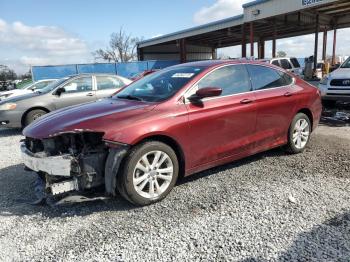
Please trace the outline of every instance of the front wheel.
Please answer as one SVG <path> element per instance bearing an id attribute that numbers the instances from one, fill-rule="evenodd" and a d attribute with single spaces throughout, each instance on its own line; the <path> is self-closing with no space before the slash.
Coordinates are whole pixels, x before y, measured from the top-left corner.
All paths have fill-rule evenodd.
<path id="1" fill-rule="evenodd" d="M 169 146 L 161 142 L 155 141 L 150 141 L 141 144 L 132 149 L 128 156 L 126 158 L 122 169 L 117 178 L 117 186 L 118 190 L 123 197 L 133 203 L 141 206 L 151 204 L 161 200 L 167 196 L 174 186 L 177 180 L 179 169 L 178 159 L 173 149 Z"/>
<path id="2" fill-rule="evenodd" d="M 39 109 L 35 109 L 30 111 L 26 114 L 24 124 L 24 126 L 27 126 L 37 119 L 43 115 L 47 113 L 43 110 Z"/>
<path id="3" fill-rule="evenodd" d="M 294 153 L 294 154 L 303 152 L 305 149 L 309 141 L 311 133 L 311 123 L 309 117 L 303 113 L 298 113 L 293 119 L 288 132 L 288 143 L 286 146 L 286 151 L 290 153 Z"/>

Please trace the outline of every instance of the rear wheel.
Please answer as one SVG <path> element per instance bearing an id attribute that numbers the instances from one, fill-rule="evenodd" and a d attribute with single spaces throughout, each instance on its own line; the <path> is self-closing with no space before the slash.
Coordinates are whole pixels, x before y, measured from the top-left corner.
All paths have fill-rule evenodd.
<path id="1" fill-rule="evenodd" d="M 288 133 L 288 143 L 286 147 L 287 152 L 297 154 L 295 153 L 300 153 L 304 151 L 309 141 L 311 133 L 311 122 L 308 116 L 303 113 L 298 113 L 294 118 L 290 126 Z"/>
<path id="2" fill-rule="evenodd" d="M 26 114 L 24 124 L 25 127 L 43 115 L 47 113 L 46 111 L 39 109 L 35 109 L 30 111 Z"/>
<path id="3" fill-rule="evenodd" d="M 127 200 L 137 205 L 147 205 L 161 200 L 167 196 L 174 186 L 177 180 L 179 167 L 176 154 L 172 148 L 166 144 L 156 141 L 150 141 L 141 144 L 135 147 L 126 158 L 121 171 L 117 179 L 117 186 L 120 193 Z"/>

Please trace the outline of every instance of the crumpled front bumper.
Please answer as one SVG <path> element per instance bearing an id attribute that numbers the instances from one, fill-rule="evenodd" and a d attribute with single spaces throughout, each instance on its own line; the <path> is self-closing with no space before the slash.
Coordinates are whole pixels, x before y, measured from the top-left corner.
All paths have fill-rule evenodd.
<path id="1" fill-rule="evenodd" d="M 37 172 L 41 171 L 53 176 L 71 177 L 72 162 L 74 158 L 70 155 L 50 156 L 41 157 L 31 152 L 26 148 L 25 143 L 21 143 L 21 153 L 23 161 L 25 166 L 30 169 Z"/>

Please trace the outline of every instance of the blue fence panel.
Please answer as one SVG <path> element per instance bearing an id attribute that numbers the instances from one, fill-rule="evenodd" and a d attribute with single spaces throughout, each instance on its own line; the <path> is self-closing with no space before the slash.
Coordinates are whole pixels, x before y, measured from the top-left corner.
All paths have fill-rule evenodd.
<path id="1" fill-rule="evenodd" d="M 33 81 L 36 81 L 44 79 L 58 79 L 67 76 L 77 74 L 77 66 L 75 65 L 61 65 L 57 66 L 33 66 L 32 69 L 32 75 Z"/>
<path id="2" fill-rule="evenodd" d="M 161 61 L 157 60 L 153 60 L 151 61 L 147 61 L 149 70 L 154 69 L 161 69 L 178 64 L 181 62 L 179 61 L 173 60 Z"/>
<path id="3" fill-rule="evenodd" d="M 78 73 L 107 73 L 116 74 L 116 64 L 114 63 L 98 63 L 94 64 L 78 64 L 77 67 Z"/>
<path id="4" fill-rule="evenodd" d="M 139 73 L 146 70 L 155 69 L 161 69 L 170 66 L 175 65 L 181 63 L 175 60 L 173 61 L 162 61 L 153 60 L 149 61 L 142 61 L 123 63 L 106 63 L 84 64 L 61 65 L 55 66 L 32 66 L 32 75 L 33 81 L 36 81 L 44 79 L 53 79 L 65 77 L 71 75 L 82 73 L 106 73 L 117 74 L 129 78 L 135 74 Z"/>
<path id="5" fill-rule="evenodd" d="M 137 62 L 117 63 L 117 74 L 124 77 L 129 78 L 136 74 L 144 71 L 148 69 L 147 65 L 147 61 L 141 61 Z"/>

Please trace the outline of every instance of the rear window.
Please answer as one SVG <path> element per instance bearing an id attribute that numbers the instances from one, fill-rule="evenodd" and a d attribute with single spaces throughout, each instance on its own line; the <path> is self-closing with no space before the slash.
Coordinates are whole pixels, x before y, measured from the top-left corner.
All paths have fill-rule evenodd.
<path id="1" fill-rule="evenodd" d="M 280 62 L 282 68 L 285 69 L 292 69 L 292 67 L 290 63 L 287 59 L 281 59 Z"/>
<path id="2" fill-rule="evenodd" d="M 272 60 L 272 64 L 276 66 L 279 66 L 280 67 L 279 61 L 278 60 L 274 60 L 273 62 Z"/>
<path id="3" fill-rule="evenodd" d="M 248 70 L 251 78 L 252 85 L 254 90 L 260 90 L 273 88 L 278 87 L 285 86 L 288 81 L 287 76 L 284 75 L 284 73 L 271 68 L 257 65 L 247 65 Z"/>
<path id="4" fill-rule="evenodd" d="M 290 60 L 293 65 L 295 68 L 299 68 L 300 66 L 300 65 L 297 59 L 295 58 L 291 58 Z"/>

